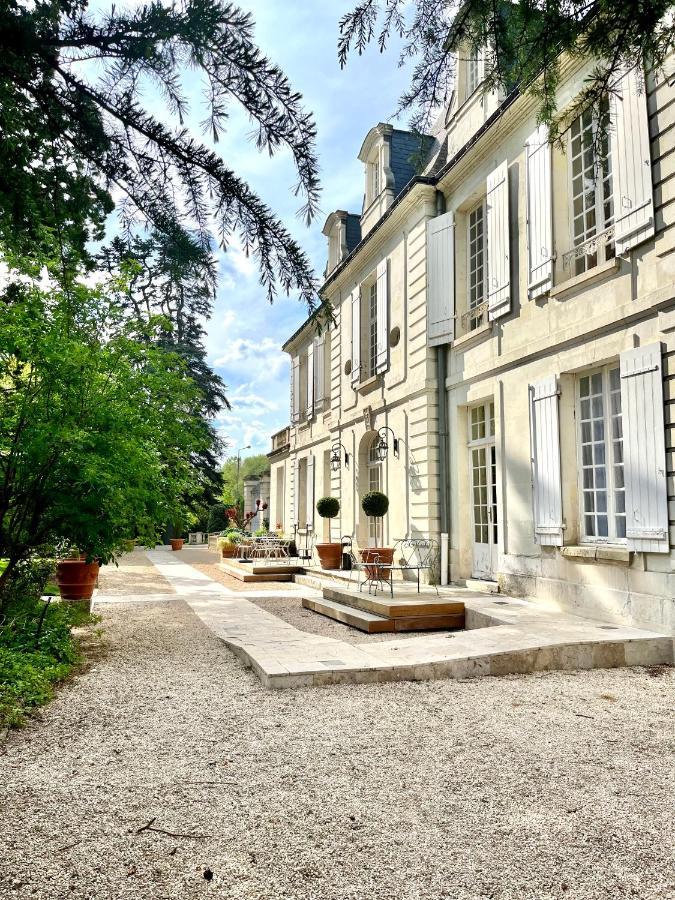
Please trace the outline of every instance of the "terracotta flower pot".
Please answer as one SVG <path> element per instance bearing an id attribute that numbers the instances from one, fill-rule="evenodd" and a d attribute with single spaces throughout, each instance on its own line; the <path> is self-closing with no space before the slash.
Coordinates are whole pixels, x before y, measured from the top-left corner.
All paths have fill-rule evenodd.
<path id="1" fill-rule="evenodd" d="M 180 538 L 171 538 L 170 541 L 172 551 L 177 551 L 183 549 L 184 539 Z"/>
<path id="2" fill-rule="evenodd" d="M 317 543 L 316 548 L 320 561 L 322 569 L 331 570 L 336 570 L 340 568 L 342 556 L 342 545 L 339 543 Z"/>
<path id="3" fill-rule="evenodd" d="M 368 563 L 376 561 L 385 565 L 389 565 L 393 563 L 394 549 L 390 547 L 374 547 L 370 548 L 365 548 L 360 551 L 361 558 L 365 566 L 366 577 L 373 580 L 378 579 L 385 581 L 390 581 L 392 574 L 391 569 L 382 568 L 376 565 L 368 565 Z"/>
<path id="4" fill-rule="evenodd" d="M 57 562 L 57 568 L 56 577 L 62 599 L 67 600 L 91 600 L 99 570 L 100 565 L 98 561 L 87 563 L 85 559 L 67 559 Z"/>
<path id="5" fill-rule="evenodd" d="M 222 557 L 228 559 L 236 557 L 238 554 L 238 549 L 236 545 L 232 544 L 228 544 L 221 547 L 221 551 Z"/>

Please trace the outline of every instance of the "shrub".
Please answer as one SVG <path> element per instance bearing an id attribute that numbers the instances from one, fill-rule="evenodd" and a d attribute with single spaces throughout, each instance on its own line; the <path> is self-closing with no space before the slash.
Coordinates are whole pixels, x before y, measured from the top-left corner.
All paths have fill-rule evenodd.
<path id="1" fill-rule="evenodd" d="M 320 517 L 331 519 L 338 516 L 340 509 L 340 503 L 338 499 L 330 496 L 326 496 L 319 499 L 316 505 L 316 509 Z"/>
<path id="2" fill-rule="evenodd" d="M 370 491 L 363 496 L 361 504 L 363 511 L 367 516 L 377 518 L 383 517 L 387 513 L 389 506 L 389 502 L 388 498 L 384 493 L 377 491 Z"/>
<path id="3" fill-rule="evenodd" d="M 210 507 L 206 531 L 210 533 L 227 531 L 230 523 L 230 518 L 228 514 L 228 510 L 224 503 L 218 503 Z"/>
<path id="4" fill-rule="evenodd" d="M 78 606 L 41 600 L 40 596 L 53 567 L 53 561 L 34 559 L 22 563 L 16 568 L 3 594 L 3 605 L 0 620 L 0 727 L 22 725 L 27 710 L 47 702 L 53 696 L 53 685 L 67 676 L 79 659 L 78 649 L 71 632 L 71 628 L 96 620 Z"/>

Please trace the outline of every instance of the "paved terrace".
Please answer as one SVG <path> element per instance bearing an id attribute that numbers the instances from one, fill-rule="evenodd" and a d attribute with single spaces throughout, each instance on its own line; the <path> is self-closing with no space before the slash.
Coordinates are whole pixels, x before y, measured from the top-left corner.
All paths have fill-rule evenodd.
<path id="1" fill-rule="evenodd" d="M 147 553 L 159 572 L 208 628 L 228 646 L 247 666 L 251 666 L 267 688 L 290 688 L 336 684 L 411 680 L 415 681 L 560 670 L 606 668 L 622 666 L 667 664 L 673 661 L 673 636 L 616 624 L 594 621 L 549 610 L 524 600 L 464 591 L 460 595 L 466 606 L 467 631 L 428 634 L 354 646 L 344 641 L 302 631 L 249 601 L 258 596 L 270 597 L 270 591 L 233 591 L 163 549 Z M 319 597 L 321 593 L 308 587 L 277 587 L 273 596 Z M 97 603 L 115 598 L 99 595 Z"/>

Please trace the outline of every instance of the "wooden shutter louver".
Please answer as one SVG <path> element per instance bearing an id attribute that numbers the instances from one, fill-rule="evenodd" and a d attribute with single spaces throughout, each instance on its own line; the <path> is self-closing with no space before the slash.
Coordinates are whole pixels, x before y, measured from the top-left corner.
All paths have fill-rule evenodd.
<path id="1" fill-rule="evenodd" d="M 454 272 L 454 212 L 447 212 L 428 221 L 426 226 L 427 236 L 426 258 L 427 276 L 427 346 L 435 346 L 451 342 L 455 336 L 455 295 Z"/>
<path id="2" fill-rule="evenodd" d="M 351 296 L 352 318 L 352 334 L 351 357 L 351 382 L 353 386 L 358 384 L 360 380 L 361 358 L 361 302 L 360 289 L 358 288 L 353 291 Z"/>
<path id="3" fill-rule="evenodd" d="M 310 455 L 307 460 L 307 523 L 301 523 L 302 527 L 306 524 L 309 528 L 313 529 L 314 525 L 315 501 L 314 495 L 315 491 L 314 485 L 315 469 L 315 461 L 314 457 Z"/>
<path id="4" fill-rule="evenodd" d="M 553 262 L 554 258 L 552 228 L 552 185 L 551 148 L 548 141 L 548 128 L 541 124 L 528 139 L 526 144 L 527 168 L 527 234 L 528 256 L 528 299 L 535 299 L 546 294 L 553 287 Z"/>
<path id="5" fill-rule="evenodd" d="M 632 69 L 621 77 L 611 98 L 610 144 L 613 185 L 615 241 L 617 255 L 626 254 L 631 248 L 654 236 L 654 215 L 647 100 L 642 70 Z"/>
<path id="6" fill-rule="evenodd" d="M 306 371 L 307 381 L 307 400 L 306 411 L 307 419 L 311 419 L 314 414 L 314 341 L 309 346 L 307 352 L 307 367 Z"/>
<path id="7" fill-rule="evenodd" d="M 638 552 L 669 553 L 669 545 L 664 413 L 662 375 L 661 345 L 657 343 L 623 352 L 620 357 L 620 368 L 624 461 L 626 520 L 626 534 L 629 547 Z"/>
<path id="8" fill-rule="evenodd" d="M 299 507 L 297 494 L 299 485 L 299 462 L 296 457 L 291 464 L 291 482 L 289 494 L 290 504 L 289 502 L 291 524 L 292 526 L 299 525 L 297 521 L 297 514 Z"/>
<path id="9" fill-rule="evenodd" d="M 510 291 L 510 264 L 509 221 L 508 208 L 509 202 L 508 179 L 508 169 L 506 160 L 488 176 L 486 201 L 487 217 L 487 245 L 488 267 L 487 278 L 488 290 L 487 294 L 489 319 L 494 320 L 508 314 L 511 308 Z"/>
<path id="10" fill-rule="evenodd" d="M 315 407 L 320 408 L 324 400 L 325 388 L 325 330 L 322 334 L 315 339 L 314 344 L 314 401 Z"/>
<path id="11" fill-rule="evenodd" d="M 389 344 L 388 340 L 389 326 L 389 297 L 388 260 L 384 259 L 378 265 L 377 269 L 376 296 L 377 310 L 376 333 L 376 349 L 375 374 L 381 374 L 388 368 L 389 358 Z"/>
<path id="12" fill-rule="evenodd" d="M 293 356 L 291 359 L 291 424 L 298 424 L 300 417 L 300 402 L 299 357 Z"/>
<path id="13" fill-rule="evenodd" d="M 563 535 L 561 473 L 558 405 L 559 394 L 556 376 L 550 376 L 530 386 L 530 416 L 534 522 L 535 540 L 542 546 L 563 546 Z"/>

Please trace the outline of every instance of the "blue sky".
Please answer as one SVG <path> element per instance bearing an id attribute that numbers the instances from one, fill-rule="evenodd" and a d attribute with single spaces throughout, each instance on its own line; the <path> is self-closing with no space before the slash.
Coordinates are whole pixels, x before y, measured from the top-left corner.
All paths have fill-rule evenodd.
<path id="1" fill-rule="evenodd" d="M 307 252 L 318 273 L 325 266 L 325 239 L 321 232 L 327 214 L 339 208 L 360 213 L 363 191 L 363 167 L 356 157 L 368 129 L 381 121 L 392 121 L 398 97 L 405 84 L 406 72 L 398 68 L 396 49 L 381 56 L 374 45 L 362 58 L 354 56 L 344 71 L 338 67 L 336 49 L 339 17 L 350 8 L 350 1 L 309 3 L 305 0 L 240 0 L 239 5 L 255 14 L 257 43 L 270 59 L 280 65 L 315 116 L 318 129 L 318 148 L 322 177 L 321 213 L 309 229 L 297 219 L 298 198 L 291 191 L 297 180 L 289 155 L 283 152 L 270 159 L 268 155 L 258 153 L 249 139 L 251 124 L 233 105 L 229 129 L 219 142 L 218 150 L 238 174 L 246 179 L 276 213 Z M 220 285 L 213 317 L 209 323 L 207 346 L 210 362 L 226 381 L 232 412 L 224 412 L 217 425 L 230 444 L 229 454 L 235 455 L 238 448 L 252 444 L 241 456 L 269 451 L 271 434 L 288 423 L 289 409 L 288 359 L 280 347 L 306 317 L 306 309 L 294 298 L 280 297 L 271 307 L 265 299 L 254 264 L 234 246 L 220 256 Z M 199 121 L 201 110 L 194 109 L 194 121 Z"/>

